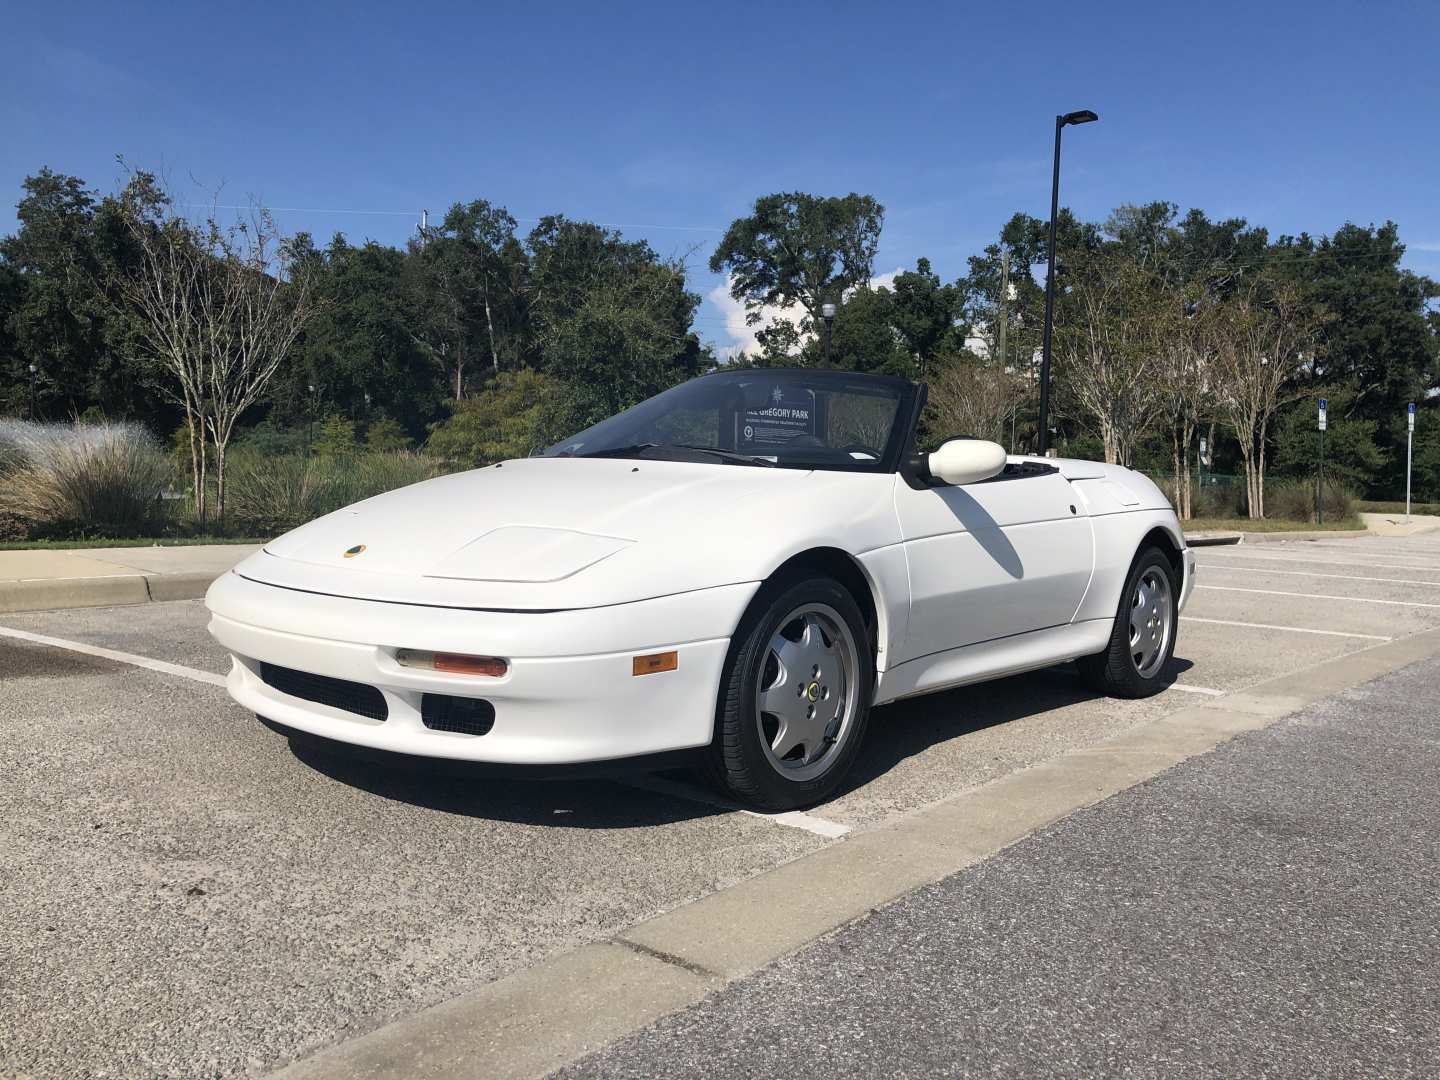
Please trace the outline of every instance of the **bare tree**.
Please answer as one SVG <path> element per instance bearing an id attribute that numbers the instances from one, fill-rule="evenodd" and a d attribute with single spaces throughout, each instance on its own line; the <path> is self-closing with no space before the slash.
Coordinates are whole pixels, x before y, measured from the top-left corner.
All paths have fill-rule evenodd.
<path id="1" fill-rule="evenodd" d="M 1156 374 L 1162 328 L 1156 279 L 1129 259 L 1119 254 L 1090 256 L 1075 272 L 1065 301 L 1066 315 L 1057 334 L 1058 360 L 1057 383 L 1077 409 L 1083 422 L 1091 424 L 1102 439 L 1107 463 L 1131 464 L 1135 448 L 1161 416 Z"/>
<path id="2" fill-rule="evenodd" d="M 1219 409 L 1238 437 L 1246 474 L 1248 511 L 1250 518 L 1263 518 L 1266 445 L 1271 421 L 1281 406 L 1301 395 L 1296 378 L 1313 363 L 1320 317 L 1306 306 L 1295 286 L 1263 273 L 1254 278 L 1218 310 L 1213 332 Z"/>
<path id="3" fill-rule="evenodd" d="M 258 400 L 316 308 L 308 279 L 291 277 L 288 245 L 269 214 L 258 206 L 245 218 L 222 224 L 217 206 L 199 224 L 183 216 L 152 174 L 134 171 L 120 198 L 127 225 L 138 246 L 138 264 L 116 282 L 116 291 L 138 314 L 142 342 L 162 373 L 159 390 L 184 410 L 190 447 L 196 517 L 203 524 L 208 517 L 207 442 L 215 451 L 215 516 L 224 527 L 226 453 L 239 417 Z"/>
<path id="4" fill-rule="evenodd" d="M 1167 288 L 1159 313 L 1159 338 L 1153 374 L 1157 400 L 1169 422 L 1172 451 L 1174 508 L 1183 520 L 1193 516 L 1189 451 L 1202 422 L 1214 414 L 1216 403 L 1216 363 L 1213 349 L 1216 303 L 1201 284 L 1187 288 Z"/>
<path id="5" fill-rule="evenodd" d="M 1005 426 L 1024 398 L 1025 388 L 1021 378 L 998 363 L 958 357 L 940 361 L 931 377 L 928 404 L 931 429 L 946 435 L 968 435 L 1001 443 L 1005 442 Z"/>

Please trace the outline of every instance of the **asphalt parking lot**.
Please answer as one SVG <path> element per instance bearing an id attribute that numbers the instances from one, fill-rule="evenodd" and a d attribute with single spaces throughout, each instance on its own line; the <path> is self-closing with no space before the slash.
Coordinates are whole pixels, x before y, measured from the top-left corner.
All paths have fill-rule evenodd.
<path id="1" fill-rule="evenodd" d="M 844 843 L 969 789 L 1095 744 L 1153 719 L 1440 625 L 1440 534 L 1199 549 L 1199 586 L 1182 622 L 1170 690 L 1144 702 L 1097 699 L 1064 667 L 878 709 L 857 775 L 841 796 L 802 815 L 766 817 L 718 808 L 684 778 L 526 782 L 401 773 L 292 749 L 231 702 L 216 682 L 229 663 L 208 637 L 199 601 L 0 616 L 0 812 L 7 823 L 0 848 L 0 1070 L 40 1077 L 261 1075 L 291 1060 L 473 989 L 564 949 L 610 937 L 632 924 L 829 846 Z"/>

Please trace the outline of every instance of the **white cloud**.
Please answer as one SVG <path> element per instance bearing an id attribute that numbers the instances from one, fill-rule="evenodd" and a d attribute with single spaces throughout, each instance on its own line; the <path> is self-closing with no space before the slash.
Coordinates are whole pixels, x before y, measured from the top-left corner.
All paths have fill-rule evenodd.
<path id="1" fill-rule="evenodd" d="M 895 278 L 905 270 L 901 267 L 895 269 L 871 278 L 869 284 L 872 289 L 886 288 L 893 290 Z"/>
<path id="2" fill-rule="evenodd" d="M 725 330 L 731 339 L 729 344 L 720 345 L 716 350 L 718 356 L 728 361 L 742 352 L 757 352 L 759 347 L 755 333 L 778 319 L 798 326 L 805 316 L 804 308 L 797 304 L 784 308 L 766 306 L 760 309 L 761 321 L 754 326 L 747 324 L 747 313 L 743 304 L 731 297 L 728 279 L 725 284 L 718 285 L 707 296 L 719 311 L 725 322 Z"/>
<path id="3" fill-rule="evenodd" d="M 717 345 L 716 354 L 727 361 L 744 352 L 756 352 L 760 349 L 755 334 L 778 319 L 788 322 L 798 327 L 807 314 L 799 303 L 787 308 L 767 306 L 760 308 L 761 321 L 753 326 L 747 323 L 745 306 L 731 296 L 728 278 L 725 283 L 717 286 L 708 293 L 708 298 L 722 316 L 730 343 Z M 902 266 L 869 279 L 870 288 L 893 288 L 894 278 L 905 271 Z M 802 335 L 802 340 L 809 335 Z"/>

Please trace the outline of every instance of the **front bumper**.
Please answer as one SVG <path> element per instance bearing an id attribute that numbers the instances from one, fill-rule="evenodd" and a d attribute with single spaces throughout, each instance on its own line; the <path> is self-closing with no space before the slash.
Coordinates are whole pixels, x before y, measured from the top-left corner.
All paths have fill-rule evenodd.
<path id="1" fill-rule="evenodd" d="M 273 721 L 314 735 L 368 748 L 429 757 L 523 765 L 558 765 L 610 760 L 703 746 L 711 740 L 719 681 L 731 634 L 758 584 L 744 583 L 611 607 L 559 612 L 502 612 L 443 609 L 316 595 L 258 583 L 231 572 L 215 582 L 207 596 L 211 634 L 233 654 L 227 689 L 239 704 Z M 261 679 L 262 662 L 375 687 L 384 697 L 389 714 L 383 722 L 282 693 Z M 426 693 L 482 698 L 495 706 L 494 726 L 484 735 L 467 735 L 427 728 L 421 718 L 421 696 Z M 500 678 L 444 674 L 400 666 L 394 656 L 400 648 L 505 657 L 509 671 Z M 632 656 L 672 649 L 679 653 L 676 670 L 633 676 Z"/>

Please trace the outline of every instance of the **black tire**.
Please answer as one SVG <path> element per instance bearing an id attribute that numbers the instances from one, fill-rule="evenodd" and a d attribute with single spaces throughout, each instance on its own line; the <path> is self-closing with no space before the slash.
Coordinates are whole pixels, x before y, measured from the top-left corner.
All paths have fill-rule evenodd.
<path id="1" fill-rule="evenodd" d="M 1179 591 L 1174 568 L 1163 551 L 1153 546 L 1147 546 L 1138 553 L 1124 584 L 1108 646 L 1100 653 L 1078 659 L 1076 664 L 1084 681 L 1094 689 L 1109 696 L 1134 699 L 1151 696 L 1163 690 L 1171 680 L 1169 668 L 1178 628 L 1178 603 Z M 1146 672 L 1141 672 L 1132 649 L 1130 634 L 1131 612 L 1141 580 L 1154 572 L 1162 574 L 1167 585 L 1168 633 L 1159 662 Z"/>
<path id="2" fill-rule="evenodd" d="M 767 583 L 751 604 L 732 639 L 719 687 L 714 738 L 705 758 L 710 779 L 734 800 L 759 809 L 778 811 L 813 805 L 833 792 L 849 770 L 862 744 L 874 689 L 875 653 L 864 617 L 848 590 L 832 578 L 807 575 Z M 798 624 L 789 614 L 812 607 L 817 611 L 828 611 L 843 621 L 856 655 L 853 698 L 849 697 L 850 677 L 846 675 L 846 702 L 837 706 L 836 733 L 810 764 L 776 762 L 765 732 L 773 717 L 758 708 L 761 678 L 773 671 L 771 641 L 781 632 Z M 802 701 L 814 701 L 817 708 L 825 709 L 810 687 L 794 681 Z M 785 775 L 824 766 L 817 775 Z M 845 644 L 842 633 L 836 640 L 842 650 Z"/>

